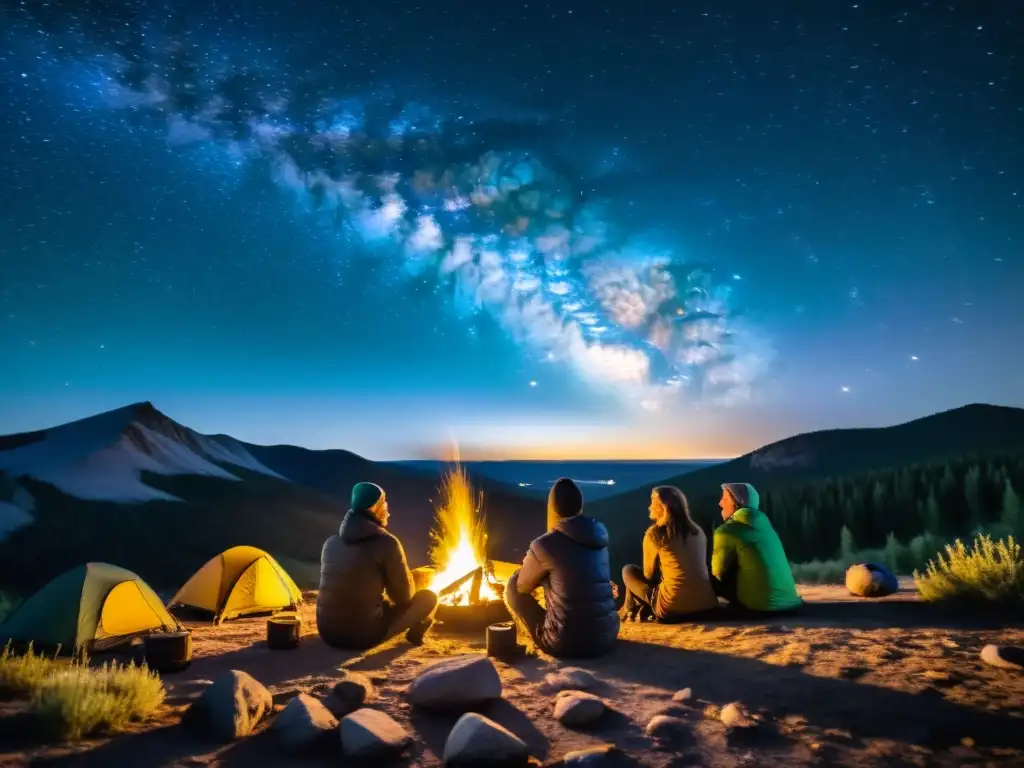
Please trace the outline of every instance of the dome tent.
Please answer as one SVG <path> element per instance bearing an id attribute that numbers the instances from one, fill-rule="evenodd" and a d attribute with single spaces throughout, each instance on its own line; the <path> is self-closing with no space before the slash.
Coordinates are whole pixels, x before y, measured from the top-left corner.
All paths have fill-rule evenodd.
<path id="1" fill-rule="evenodd" d="M 23 603 L 0 626 L 0 644 L 32 645 L 37 650 L 59 649 L 64 654 L 107 650 L 141 635 L 164 631 L 179 631 L 183 628 L 166 610 L 156 593 L 135 573 L 107 563 L 88 563 L 76 567 L 55 578 Z"/>
<path id="2" fill-rule="evenodd" d="M 212 558 L 189 578 L 169 602 L 168 607 L 180 606 L 195 609 L 212 614 L 215 623 L 249 614 L 262 613 L 299 605 L 301 601 L 301 593 L 291 578 L 269 553 L 257 548 L 248 546 L 235 546 Z"/>

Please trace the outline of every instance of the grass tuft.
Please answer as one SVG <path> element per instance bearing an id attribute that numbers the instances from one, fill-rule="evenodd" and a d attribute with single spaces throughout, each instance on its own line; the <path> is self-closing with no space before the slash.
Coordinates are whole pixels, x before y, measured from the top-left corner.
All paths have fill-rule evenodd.
<path id="1" fill-rule="evenodd" d="M 90 667 L 86 659 L 67 661 L 36 654 L 30 648 L 25 655 L 15 655 L 6 647 L 0 657 L 0 693 L 28 699 L 30 712 L 45 737 L 57 740 L 76 740 L 94 735 L 122 730 L 131 723 L 151 717 L 164 702 L 165 693 L 161 679 L 144 665 L 109 663 L 99 667 Z"/>
<path id="2" fill-rule="evenodd" d="M 945 547 L 945 553 L 939 552 L 923 572 L 914 571 L 915 582 L 923 599 L 928 601 L 1019 609 L 1024 608 L 1024 561 L 1020 544 L 1011 535 L 995 542 L 989 535 L 979 534 L 969 549 L 960 539 Z"/>

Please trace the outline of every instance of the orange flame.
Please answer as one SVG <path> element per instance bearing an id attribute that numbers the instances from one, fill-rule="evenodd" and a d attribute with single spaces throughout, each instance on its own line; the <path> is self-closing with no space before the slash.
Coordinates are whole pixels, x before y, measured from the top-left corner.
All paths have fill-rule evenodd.
<path id="1" fill-rule="evenodd" d="M 436 508 L 436 525 L 431 534 L 430 560 L 436 572 L 427 588 L 437 593 L 477 568 L 484 567 L 486 560 L 486 534 L 482 516 L 483 494 L 474 495 L 468 474 L 457 461 L 446 475 L 441 486 L 441 503 Z M 472 583 L 470 579 L 453 594 L 444 596 L 443 602 L 450 605 L 469 605 Z M 485 576 L 481 581 L 479 597 L 482 602 L 501 599 Z"/>

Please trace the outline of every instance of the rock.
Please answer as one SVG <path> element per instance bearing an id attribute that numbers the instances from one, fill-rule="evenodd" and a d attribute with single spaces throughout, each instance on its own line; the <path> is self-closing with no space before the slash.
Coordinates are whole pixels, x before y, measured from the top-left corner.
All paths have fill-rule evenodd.
<path id="1" fill-rule="evenodd" d="M 324 700 L 325 705 L 335 717 L 341 718 L 359 709 L 376 698 L 376 691 L 374 685 L 367 676 L 357 672 L 344 671 L 342 678 L 335 684 Z"/>
<path id="2" fill-rule="evenodd" d="M 564 667 L 556 672 L 547 675 L 544 680 L 548 686 L 555 689 L 575 689 L 584 690 L 596 687 L 600 684 L 600 680 L 590 672 L 578 667 Z"/>
<path id="3" fill-rule="evenodd" d="M 757 724 L 749 715 L 741 703 L 737 702 L 726 704 L 722 709 L 719 718 L 723 724 L 730 728 L 749 728 Z"/>
<path id="4" fill-rule="evenodd" d="M 458 720 L 448 736 L 443 753 L 443 763 L 448 768 L 486 768 L 490 766 L 499 766 L 511 768 L 515 766 L 525 766 L 529 764 L 529 749 L 526 743 L 513 733 L 502 726 L 476 713 L 466 713 Z"/>
<path id="5" fill-rule="evenodd" d="M 471 655 L 437 663 L 418 675 L 409 686 L 407 693 L 408 700 L 415 707 L 430 709 L 464 710 L 502 697 L 502 686 L 497 670 L 491 660 L 483 655 Z"/>
<path id="6" fill-rule="evenodd" d="M 593 694 L 579 691 L 562 691 L 556 698 L 554 708 L 554 716 L 564 725 L 571 727 L 583 726 L 592 723 L 601 717 L 607 709 L 605 702 L 599 697 Z"/>
<path id="7" fill-rule="evenodd" d="M 1014 646 L 999 646 L 990 644 L 983 647 L 980 656 L 983 662 L 992 666 L 1020 671 L 1024 670 L 1024 647 Z"/>
<path id="8" fill-rule="evenodd" d="M 646 727 L 645 731 L 648 736 L 660 741 L 667 741 L 677 737 L 686 729 L 687 725 L 685 720 L 667 715 L 657 715 L 650 720 Z"/>
<path id="9" fill-rule="evenodd" d="M 692 689 L 688 687 L 676 692 L 672 697 L 672 701 L 681 703 L 690 701 L 693 698 Z"/>
<path id="10" fill-rule="evenodd" d="M 312 696 L 303 693 L 290 700 L 272 726 L 285 750 L 296 752 L 315 746 L 338 727 L 338 721 L 322 702 Z"/>
<path id="11" fill-rule="evenodd" d="M 342 750 L 345 756 L 351 760 L 372 763 L 384 762 L 395 758 L 402 754 L 411 744 L 411 738 L 401 725 L 384 712 L 372 709 L 362 708 L 346 716 L 341 720 L 340 731 Z"/>
<path id="12" fill-rule="evenodd" d="M 218 740 L 233 741 L 249 735 L 260 721 L 272 711 L 273 701 L 270 691 L 246 672 L 238 670 L 228 670 L 219 674 L 213 682 L 206 688 L 193 706 L 191 721 Z"/>
<path id="13" fill-rule="evenodd" d="M 562 765 L 566 768 L 609 768 L 617 763 L 623 754 L 614 744 L 606 744 L 586 749 L 573 751 L 564 754 Z"/>

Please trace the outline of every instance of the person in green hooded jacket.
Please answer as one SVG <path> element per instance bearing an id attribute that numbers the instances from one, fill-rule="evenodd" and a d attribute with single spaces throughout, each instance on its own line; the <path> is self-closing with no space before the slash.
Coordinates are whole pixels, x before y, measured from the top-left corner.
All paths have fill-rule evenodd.
<path id="1" fill-rule="evenodd" d="M 773 612 L 792 611 L 803 604 L 797 592 L 789 562 L 780 539 L 766 515 L 759 510 L 759 496 L 755 488 L 747 483 L 726 483 L 721 486 L 723 491 L 720 506 L 724 522 L 715 530 L 712 560 L 712 584 L 717 595 L 726 599 L 734 607 L 753 612 Z"/>

